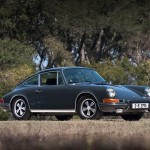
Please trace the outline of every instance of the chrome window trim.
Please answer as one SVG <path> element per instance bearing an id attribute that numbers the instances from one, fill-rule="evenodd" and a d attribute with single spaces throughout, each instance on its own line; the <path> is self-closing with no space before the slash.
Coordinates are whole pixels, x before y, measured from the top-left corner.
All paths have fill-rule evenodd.
<path id="1" fill-rule="evenodd" d="M 41 82 L 40 78 L 40 74 L 38 74 L 38 86 L 40 87 Z"/>
<path id="2" fill-rule="evenodd" d="M 57 72 L 57 81 L 56 82 L 58 86 L 58 70 Z"/>

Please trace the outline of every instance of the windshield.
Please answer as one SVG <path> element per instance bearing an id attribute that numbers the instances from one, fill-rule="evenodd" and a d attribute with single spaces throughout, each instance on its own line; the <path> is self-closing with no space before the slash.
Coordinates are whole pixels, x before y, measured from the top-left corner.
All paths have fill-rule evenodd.
<path id="1" fill-rule="evenodd" d="M 101 83 L 106 81 L 95 71 L 91 69 L 81 68 L 73 68 L 71 69 L 67 69 L 63 71 L 65 78 L 68 84 L 75 83 L 89 82 L 92 83 Z"/>

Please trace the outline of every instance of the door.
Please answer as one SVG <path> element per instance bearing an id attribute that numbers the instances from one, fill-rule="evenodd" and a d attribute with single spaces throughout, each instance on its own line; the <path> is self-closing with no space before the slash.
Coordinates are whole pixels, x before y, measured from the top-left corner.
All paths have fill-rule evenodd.
<path id="1" fill-rule="evenodd" d="M 31 110 L 32 109 L 39 109 L 38 95 L 37 95 L 36 91 L 39 87 L 39 75 L 36 75 L 32 77 L 27 80 L 23 83 L 24 87 L 24 89 L 22 93 L 18 93 L 22 95 L 24 95 L 27 99 Z"/>
<path id="2" fill-rule="evenodd" d="M 37 90 L 39 97 L 38 95 L 39 101 L 39 106 L 41 110 L 65 110 L 72 109 L 71 106 L 70 96 L 70 88 L 66 85 L 62 76 L 61 72 L 57 71 L 50 71 L 52 72 L 47 72 L 40 75 L 41 83 L 41 85 L 38 90 L 40 91 L 38 92 Z"/>

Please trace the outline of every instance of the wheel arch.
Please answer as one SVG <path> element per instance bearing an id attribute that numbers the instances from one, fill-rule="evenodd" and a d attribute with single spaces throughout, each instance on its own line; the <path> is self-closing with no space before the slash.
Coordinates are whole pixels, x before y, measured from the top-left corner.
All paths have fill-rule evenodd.
<path id="1" fill-rule="evenodd" d="M 26 97 L 22 95 L 16 95 L 12 97 L 10 101 L 9 109 L 11 110 L 13 101 L 17 98 L 22 98 L 26 101 L 30 111 L 30 106 L 28 101 Z"/>
<path id="2" fill-rule="evenodd" d="M 97 104 L 98 102 L 98 101 L 96 97 L 97 96 L 93 96 L 95 95 L 89 92 L 85 92 L 78 94 L 78 95 L 76 99 L 75 105 L 75 109 L 77 112 L 77 107 L 80 99 L 81 97 L 85 96 L 89 97 L 88 96 L 92 98 L 96 101 Z"/>

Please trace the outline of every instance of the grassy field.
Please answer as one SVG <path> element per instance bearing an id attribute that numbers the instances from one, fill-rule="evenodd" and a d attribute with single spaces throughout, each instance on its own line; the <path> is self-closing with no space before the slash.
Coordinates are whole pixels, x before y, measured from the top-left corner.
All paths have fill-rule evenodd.
<path id="1" fill-rule="evenodd" d="M 4 121 L 0 122 L 0 149 L 4 149 L 8 150 L 15 149 L 24 149 L 22 150 L 29 149 L 27 150 L 34 149 L 40 149 L 38 150 L 45 149 L 71 149 L 75 150 L 80 149 L 94 150 L 101 149 L 105 149 L 110 150 L 108 149 L 127 150 L 131 149 L 134 150 L 150 150 L 150 119 L 143 119 L 139 121 L 135 122 L 128 122 L 121 119 L 104 119 L 97 121 L 91 121 L 85 120 L 85 121 L 78 119 L 73 120 L 60 122 L 62 121 Z"/>

